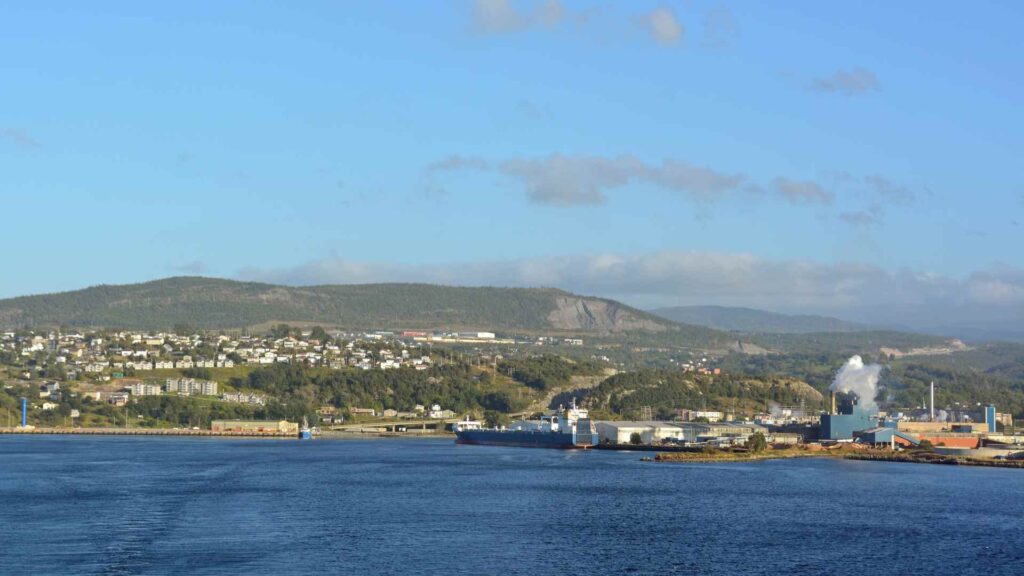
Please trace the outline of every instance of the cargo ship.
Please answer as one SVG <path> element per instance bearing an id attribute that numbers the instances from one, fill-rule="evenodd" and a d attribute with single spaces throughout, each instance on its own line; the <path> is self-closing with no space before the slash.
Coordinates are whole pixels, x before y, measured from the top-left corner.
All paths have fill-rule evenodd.
<path id="1" fill-rule="evenodd" d="M 577 407 L 574 399 L 572 405 L 567 409 L 560 407 L 558 411 L 534 421 L 517 421 L 506 427 L 486 429 L 473 422 L 460 422 L 453 425 L 457 443 L 464 444 L 548 448 L 569 449 L 586 449 L 598 444 L 598 436 L 586 409 Z"/>

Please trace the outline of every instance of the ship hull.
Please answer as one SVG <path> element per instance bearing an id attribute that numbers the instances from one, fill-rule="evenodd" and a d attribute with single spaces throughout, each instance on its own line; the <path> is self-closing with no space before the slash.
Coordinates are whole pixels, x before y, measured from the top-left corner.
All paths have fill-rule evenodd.
<path id="1" fill-rule="evenodd" d="M 581 435 L 553 432 L 509 431 L 494 430 L 469 430 L 456 432 L 456 442 L 460 444 L 562 449 L 581 449 L 588 448 L 597 443 L 596 437 L 590 438 L 585 434 Z"/>

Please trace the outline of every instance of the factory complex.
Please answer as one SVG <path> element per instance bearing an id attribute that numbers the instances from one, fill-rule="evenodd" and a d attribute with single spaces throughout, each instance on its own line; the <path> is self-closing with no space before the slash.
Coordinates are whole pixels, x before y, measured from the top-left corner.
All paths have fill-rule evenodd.
<path id="1" fill-rule="evenodd" d="M 1012 417 L 1008 414 L 999 413 L 993 404 L 953 415 L 942 413 L 937 418 L 934 409 L 923 415 L 889 414 L 872 404 L 863 407 L 855 393 L 839 393 L 832 391 L 830 409 L 816 415 L 786 410 L 784 417 L 761 416 L 749 421 L 733 421 L 730 414 L 714 421 L 702 416 L 698 421 L 595 421 L 594 425 L 601 445 L 608 447 L 648 446 L 690 448 L 715 448 L 744 447 L 755 434 L 761 434 L 768 444 L 779 448 L 797 444 L 833 445 L 847 443 L 897 450 L 928 446 L 938 454 L 978 458 L 1024 458 L 1024 437 L 1006 432 L 1012 429 Z M 690 415 L 690 411 L 676 411 L 682 416 Z"/>

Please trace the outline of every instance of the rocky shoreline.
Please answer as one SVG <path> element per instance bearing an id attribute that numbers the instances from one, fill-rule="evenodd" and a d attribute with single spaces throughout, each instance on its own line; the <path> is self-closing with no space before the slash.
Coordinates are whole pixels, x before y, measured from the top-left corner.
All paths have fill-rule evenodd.
<path id="1" fill-rule="evenodd" d="M 758 452 L 722 450 L 701 452 L 661 452 L 645 460 L 658 462 L 701 463 L 752 462 L 778 459 L 801 458 L 833 458 L 854 460 L 971 466 L 1010 468 L 1024 468 L 1024 460 L 1012 460 L 971 458 L 944 455 L 925 451 L 916 451 L 894 452 L 888 450 L 866 449 L 853 449 L 842 447 L 833 449 L 823 449 L 791 448 Z"/>

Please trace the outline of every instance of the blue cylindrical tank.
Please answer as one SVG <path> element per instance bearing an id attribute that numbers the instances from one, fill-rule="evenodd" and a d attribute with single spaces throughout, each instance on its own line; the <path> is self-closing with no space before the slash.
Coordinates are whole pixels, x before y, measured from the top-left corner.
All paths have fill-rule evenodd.
<path id="1" fill-rule="evenodd" d="M 22 397 L 21 400 L 21 427 L 27 427 L 27 398 Z"/>
<path id="2" fill-rule="evenodd" d="M 994 405 L 990 405 L 985 408 L 985 421 L 987 425 L 987 431 L 990 433 L 994 433 L 997 431 L 996 422 L 997 424 L 996 415 L 996 408 Z"/>

